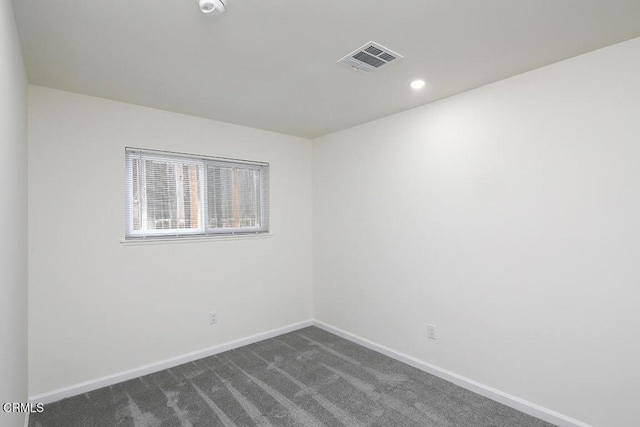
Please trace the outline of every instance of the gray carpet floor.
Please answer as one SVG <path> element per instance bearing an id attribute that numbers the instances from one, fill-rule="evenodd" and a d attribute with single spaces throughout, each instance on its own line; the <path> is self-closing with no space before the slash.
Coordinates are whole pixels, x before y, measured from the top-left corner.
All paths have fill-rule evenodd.
<path id="1" fill-rule="evenodd" d="M 481 426 L 552 426 L 544 422 L 317 328 L 311 327 L 301 330 L 74 397 L 46 405 L 43 413 L 31 415 L 29 427 L 120 426 L 150 427 L 247 426 Z"/>

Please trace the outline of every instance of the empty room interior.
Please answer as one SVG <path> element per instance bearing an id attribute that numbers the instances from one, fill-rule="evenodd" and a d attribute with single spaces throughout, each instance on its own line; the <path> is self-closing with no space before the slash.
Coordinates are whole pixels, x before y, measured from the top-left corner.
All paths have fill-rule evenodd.
<path id="1" fill-rule="evenodd" d="M 630 427 L 640 425 L 640 84 L 640 2 L 636 0 L 348 0 L 189 0 L 83 1 L 0 0 L 0 218 L 5 232 L 0 244 L 0 425 L 8 427 L 139 426 L 559 426 Z"/>

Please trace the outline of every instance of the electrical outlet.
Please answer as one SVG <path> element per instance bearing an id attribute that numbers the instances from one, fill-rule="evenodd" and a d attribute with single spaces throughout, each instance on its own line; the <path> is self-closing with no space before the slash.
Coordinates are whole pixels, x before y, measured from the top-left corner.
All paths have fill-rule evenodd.
<path id="1" fill-rule="evenodd" d="M 428 324 L 428 338 L 431 339 L 435 340 L 436 338 L 436 326 L 432 324 Z"/>
<path id="2" fill-rule="evenodd" d="M 211 312 L 209 318 L 209 322 L 212 326 L 213 325 L 218 323 L 218 317 L 217 312 L 213 311 L 215 312 Z"/>

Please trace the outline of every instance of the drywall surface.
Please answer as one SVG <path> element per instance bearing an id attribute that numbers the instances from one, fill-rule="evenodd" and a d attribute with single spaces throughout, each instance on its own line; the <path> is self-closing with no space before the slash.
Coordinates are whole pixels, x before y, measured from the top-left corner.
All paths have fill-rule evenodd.
<path id="1" fill-rule="evenodd" d="M 637 425 L 637 398 L 640 392 L 640 311 L 640 64 L 640 39 L 635 39 L 425 106 L 314 140 L 314 308 L 316 319 L 589 424 L 608 427 Z M 437 340 L 427 339 L 427 324 L 436 324 Z"/>
<path id="2" fill-rule="evenodd" d="M 30 391 L 32 396 L 135 368 L 311 318 L 311 230 L 311 141 L 304 139 L 39 87 L 29 86 L 29 214 Z M 270 191 L 271 237 L 147 245 L 123 245 L 125 207 L 125 146 L 270 162 Z M 218 325 L 209 325 L 209 312 L 218 311 Z"/>
<path id="3" fill-rule="evenodd" d="M 0 178 L 0 223 L 3 227 L 0 245 L 0 403 L 27 402 L 27 196 L 27 83 L 11 1 L 3 0 L 0 4 L 0 94 Z M 24 424 L 25 414 L 10 414 L 0 410 L 0 426 L 20 426 Z"/>

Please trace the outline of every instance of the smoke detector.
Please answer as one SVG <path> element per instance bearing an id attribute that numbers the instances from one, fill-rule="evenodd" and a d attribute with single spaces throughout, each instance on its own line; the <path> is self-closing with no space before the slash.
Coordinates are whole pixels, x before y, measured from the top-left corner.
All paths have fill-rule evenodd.
<path id="1" fill-rule="evenodd" d="M 397 62 L 403 58 L 401 55 L 375 42 L 371 41 L 350 53 L 336 62 L 347 65 L 354 69 L 366 72 L 374 72 L 388 65 L 393 62 Z"/>
<path id="2" fill-rule="evenodd" d="M 224 13 L 229 2 L 229 0 L 198 0 L 200 9 L 203 13 L 208 14 L 216 15 Z"/>

